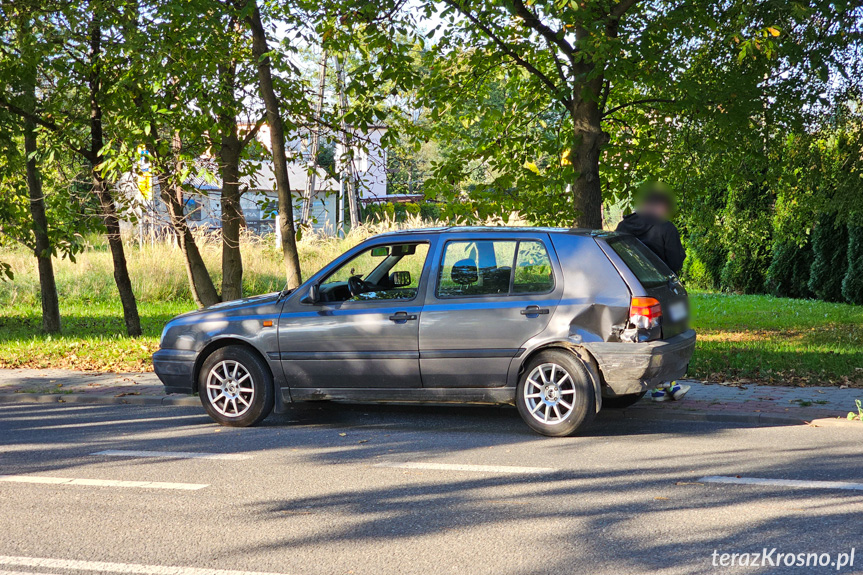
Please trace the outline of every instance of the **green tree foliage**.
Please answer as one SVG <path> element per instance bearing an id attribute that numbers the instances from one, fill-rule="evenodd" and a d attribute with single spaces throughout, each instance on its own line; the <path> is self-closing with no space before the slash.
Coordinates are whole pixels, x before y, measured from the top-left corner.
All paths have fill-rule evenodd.
<path id="1" fill-rule="evenodd" d="M 779 241 L 773 245 L 772 258 L 767 273 L 766 288 L 769 293 L 778 297 L 809 298 L 813 295 L 808 285 L 812 260 L 812 250 L 811 245 L 808 241 L 801 246 L 793 241 Z"/>
<path id="2" fill-rule="evenodd" d="M 826 301 L 839 302 L 844 301 L 842 291 L 843 271 L 848 269 L 848 230 L 845 224 L 837 223 L 837 218 L 835 214 L 823 214 L 819 219 L 812 236 L 813 261 L 810 271 L 809 288 L 818 298 Z"/>
<path id="3" fill-rule="evenodd" d="M 503 211 L 517 208 L 536 221 L 599 226 L 601 197 L 626 197 L 634 185 L 647 179 L 686 179 L 691 175 L 680 168 L 706 159 L 683 144 L 686 139 L 712 154 L 726 154 L 721 163 L 726 171 L 752 153 L 765 163 L 764 140 L 780 133 L 782 126 L 802 126 L 806 114 L 831 85 L 831 70 L 846 70 L 850 46 L 860 38 L 854 6 L 822 2 L 805 5 L 778 1 L 717 3 L 690 1 L 668 4 L 627 0 L 617 2 L 539 3 L 449 0 L 426 7 L 441 18 L 440 39 L 426 60 L 430 75 L 419 98 L 442 142 L 464 142 L 459 151 L 436 166 L 434 192 L 462 202 L 465 196 L 458 184 L 470 175 L 473 161 L 485 168 L 487 178 L 469 194 L 469 200 L 498 202 Z"/>
<path id="4" fill-rule="evenodd" d="M 847 256 L 848 258 L 848 268 L 842 283 L 842 294 L 848 302 L 859 305 L 863 305 L 863 226 L 855 225 L 848 225 L 848 231 L 849 239 Z"/>
<path id="5" fill-rule="evenodd" d="M 720 282 L 724 289 L 736 292 L 749 293 L 760 293 L 764 291 L 765 275 L 770 262 L 770 249 L 772 241 L 772 220 L 770 210 L 772 198 L 766 185 L 754 183 L 727 191 L 727 201 L 723 216 L 723 243 L 728 251 L 726 261 L 720 275 Z"/>

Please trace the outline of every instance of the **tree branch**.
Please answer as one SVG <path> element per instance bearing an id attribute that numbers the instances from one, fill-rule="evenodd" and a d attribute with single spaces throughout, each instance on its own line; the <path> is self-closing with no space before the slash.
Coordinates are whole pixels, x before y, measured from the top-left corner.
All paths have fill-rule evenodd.
<path id="1" fill-rule="evenodd" d="M 650 98 L 646 99 L 637 100 L 619 105 L 614 107 L 607 111 L 602 114 L 603 118 L 615 112 L 627 107 L 635 105 L 639 105 L 649 103 L 674 103 L 677 101 L 672 99 L 654 98 Z"/>
<path id="2" fill-rule="evenodd" d="M 638 0 L 621 0 L 610 10 L 610 16 L 616 20 L 621 18 Z"/>
<path id="3" fill-rule="evenodd" d="M 6 109 L 10 112 L 24 119 L 29 120 L 40 126 L 45 128 L 54 133 L 59 134 L 62 130 L 57 124 L 38 115 L 27 111 L 6 100 L 4 96 L 0 96 L 0 106 Z M 89 151 L 73 146 L 67 140 L 66 144 L 71 150 L 79 154 L 92 163 L 93 159 Z"/>
<path id="4" fill-rule="evenodd" d="M 513 0 L 515 14 L 530 28 L 534 30 L 545 38 L 549 43 L 557 46 L 567 57 L 572 64 L 574 62 L 575 49 L 563 36 L 560 32 L 556 32 L 539 20 L 537 16 L 526 7 L 522 0 Z"/>
<path id="5" fill-rule="evenodd" d="M 248 145 L 251 140 L 254 139 L 262 126 L 266 121 L 266 117 L 263 117 L 256 122 L 253 128 L 249 130 L 247 134 L 241 139 L 241 145 L 244 149 L 247 144 Z"/>
<path id="6" fill-rule="evenodd" d="M 553 49 L 553 45 L 549 44 L 550 52 L 556 68 L 559 77 L 562 83 L 567 84 L 568 82 L 568 78 L 558 55 Z"/>
<path id="7" fill-rule="evenodd" d="M 503 52 L 513 60 L 517 64 L 522 67 L 538 79 L 551 90 L 557 96 L 559 101 L 567 107 L 571 104 L 570 100 L 559 95 L 563 91 L 546 75 L 519 55 L 506 43 L 496 35 L 488 26 L 483 23 L 471 12 L 462 7 L 456 0 L 443 0 L 448 4 L 457 10 L 472 22 L 475 26 L 481 30 L 496 44 L 501 48 Z"/>

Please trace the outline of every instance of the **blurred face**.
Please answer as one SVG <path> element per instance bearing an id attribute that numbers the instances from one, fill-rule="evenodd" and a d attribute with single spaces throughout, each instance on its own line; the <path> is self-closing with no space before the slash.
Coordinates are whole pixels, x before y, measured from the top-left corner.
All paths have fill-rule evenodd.
<path id="1" fill-rule="evenodd" d="M 662 220 L 668 220 L 671 214 L 670 206 L 667 203 L 658 201 L 649 201 L 641 204 L 637 209 L 639 213 L 651 215 Z"/>

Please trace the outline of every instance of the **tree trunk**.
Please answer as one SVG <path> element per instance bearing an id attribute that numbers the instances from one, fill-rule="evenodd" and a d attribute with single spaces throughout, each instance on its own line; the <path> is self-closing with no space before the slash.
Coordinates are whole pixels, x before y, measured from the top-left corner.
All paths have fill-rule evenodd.
<path id="1" fill-rule="evenodd" d="M 222 212 L 221 216 L 222 232 L 222 300 L 227 301 L 239 299 L 243 296 L 242 289 L 243 267 L 240 244 L 240 231 L 242 223 L 242 213 L 240 202 L 239 161 L 242 145 L 237 132 L 237 125 L 234 118 L 226 116 L 221 123 L 223 132 L 219 152 L 220 172 L 222 180 L 221 201 Z"/>
<path id="2" fill-rule="evenodd" d="M 52 262 L 52 248 L 48 233 L 48 223 L 41 179 L 36 162 L 37 143 L 36 124 L 29 118 L 24 121 L 24 143 L 26 159 L 26 176 L 30 200 L 29 205 L 33 224 L 32 228 L 35 240 L 34 251 L 37 261 L 40 284 L 42 315 L 42 327 L 45 332 L 56 333 L 61 330 L 61 322 L 58 296 Z M 35 86 L 35 70 L 30 70 L 34 74 L 28 77 L 26 88 L 27 108 L 29 112 L 35 112 L 36 99 Z"/>
<path id="3" fill-rule="evenodd" d="M 302 280 L 297 249 L 293 213 L 293 206 L 288 176 L 284 129 L 278 102 L 273 85 L 270 60 L 268 56 L 269 48 L 258 5 L 256 0 L 250 0 L 252 10 L 247 19 L 253 35 L 252 51 L 257 65 L 259 86 L 262 98 L 265 103 L 267 120 L 270 130 L 272 151 L 277 188 L 278 204 L 278 222 L 286 270 L 287 288 L 293 289 L 299 286 Z"/>
<path id="4" fill-rule="evenodd" d="M 571 189 L 575 212 L 575 226 L 581 228 L 602 229 L 602 191 L 599 173 L 599 155 L 603 146 L 609 142 L 609 135 L 601 129 L 601 113 L 595 99 L 586 99 L 576 98 L 570 113 L 572 118 L 574 130 L 574 145 L 570 153 L 570 160 L 575 171 L 575 177 Z"/>
<path id="5" fill-rule="evenodd" d="M 181 188 L 170 183 L 167 175 L 161 173 L 159 177 L 160 193 L 162 199 L 168 207 L 171 224 L 180 248 L 183 255 L 191 292 L 194 300 L 199 307 L 205 307 L 219 303 L 220 299 L 187 222 L 187 218 L 184 209 L 183 193 Z"/>
<path id="6" fill-rule="evenodd" d="M 93 189 L 99 200 L 114 268 L 114 276 L 123 309 L 126 329 L 129 336 L 138 336 L 142 334 L 137 306 L 127 266 L 120 230 L 119 219 L 111 192 L 98 170 L 100 154 L 104 144 L 101 107 L 98 98 L 101 88 L 101 26 L 98 13 L 100 7 L 96 6 L 93 10 L 90 44 L 90 57 L 91 69 L 89 79 L 91 118 L 90 124 L 91 140 L 90 155 Z"/>

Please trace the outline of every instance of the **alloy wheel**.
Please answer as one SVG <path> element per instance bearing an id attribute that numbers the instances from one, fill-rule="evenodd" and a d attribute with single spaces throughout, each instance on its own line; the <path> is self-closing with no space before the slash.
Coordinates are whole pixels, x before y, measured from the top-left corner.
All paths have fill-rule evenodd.
<path id="1" fill-rule="evenodd" d="M 224 360 L 212 367 L 207 377 L 206 390 L 210 404 L 221 415 L 232 418 L 242 416 L 251 408 L 255 394 L 254 383 L 251 375 L 244 365 L 234 360 Z"/>
<path id="2" fill-rule="evenodd" d="M 572 377 L 562 366 L 554 363 L 544 363 L 534 368 L 529 375 L 523 388 L 525 404 L 531 416 L 538 421 L 544 424 L 555 424 L 564 421 L 574 409 L 576 389 Z"/>

